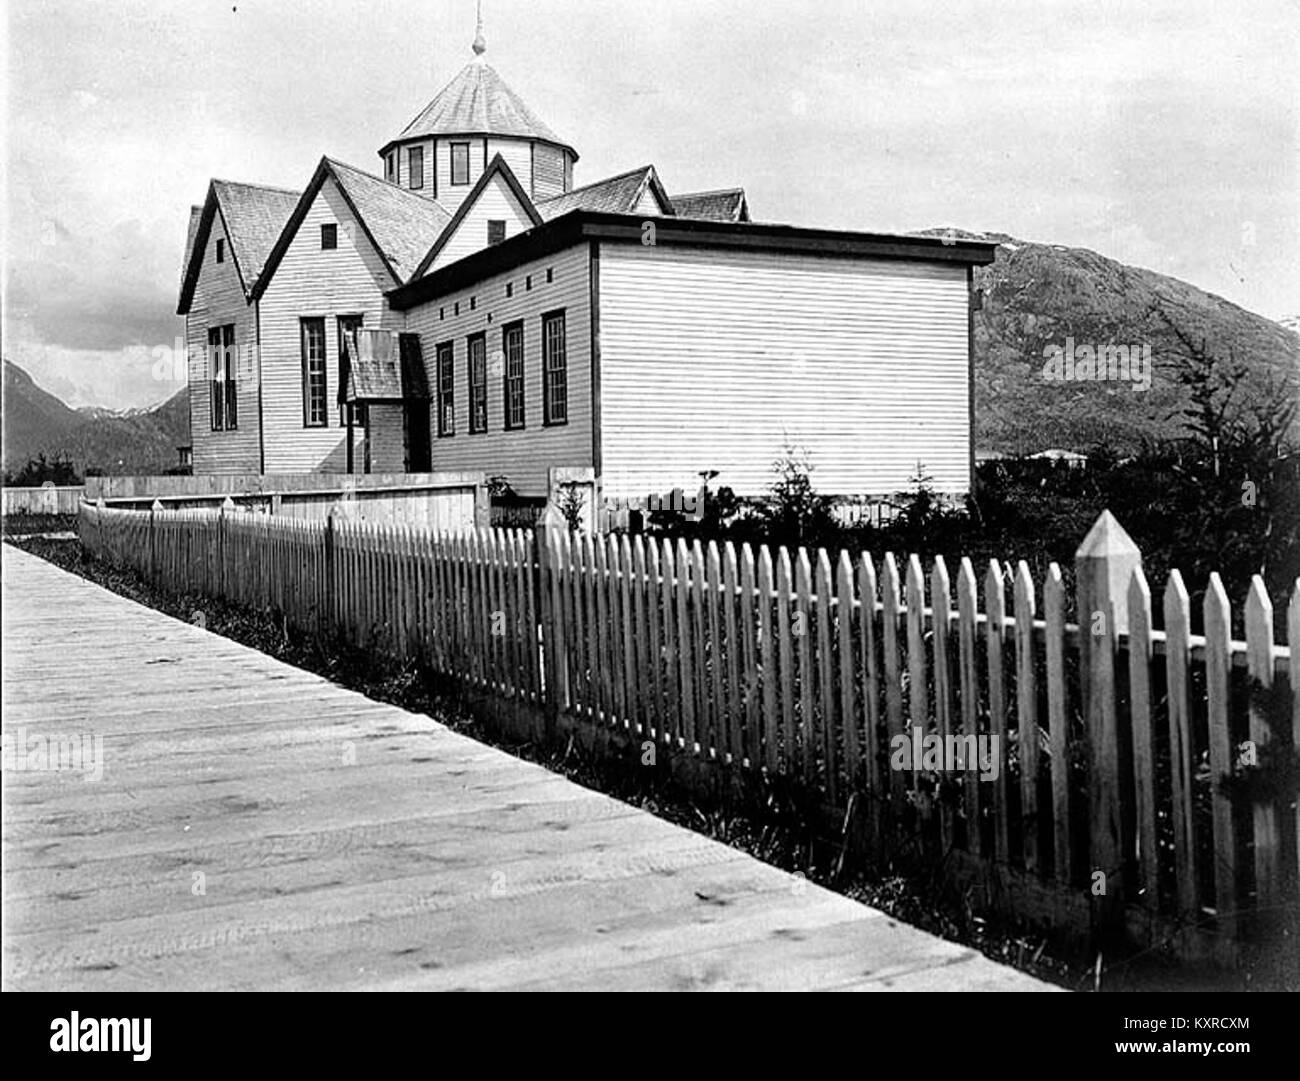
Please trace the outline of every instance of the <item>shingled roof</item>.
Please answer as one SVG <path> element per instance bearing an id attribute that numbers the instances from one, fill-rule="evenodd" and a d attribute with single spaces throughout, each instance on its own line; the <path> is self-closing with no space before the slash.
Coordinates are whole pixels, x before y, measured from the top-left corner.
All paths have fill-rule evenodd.
<path id="1" fill-rule="evenodd" d="M 177 314 L 188 314 L 214 218 L 220 213 L 230 244 L 232 258 L 246 298 L 251 299 L 279 236 L 299 200 L 300 193 L 286 189 L 213 179 L 210 183 L 208 194 L 196 224 L 191 213 L 192 234 L 188 240 L 188 251 Z"/>
<path id="2" fill-rule="evenodd" d="M 620 213 L 634 213 L 647 187 L 653 190 L 667 213 L 672 214 L 676 203 L 670 199 L 659 180 L 653 165 L 647 165 L 582 187 L 563 194 L 535 202 L 536 208 L 543 219 L 548 221 L 576 209 Z"/>
<path id="3" fill-rule="evenodd" d="M 276 242 L 254 294 L 254 300 L 264 293 L 287 249 L 326 179 L 333 178 L 369 240 L 385 263 L 396 284 L 402 284 L 412 276 L 423 257 L 451 220 L 451 214 L 433 199 L 413 192 L 334 159 L 323 157 Z"/>
<path id="4" fill-rule="evenodd" d="M 534 114 L 491 66 L 479 59 L 467 65 L 407 126 L 393 142 L 428 136 L 479 134 L 509 136 L 542 140 L 564 148 L 578 158 L 577 152 Z"/>
<path id="5" fill-rule="evenodd" d="M 750 221 L 744 189 L 736 188 L 675 195 L 672 200 L 679 217 L 720 221 Z"/>

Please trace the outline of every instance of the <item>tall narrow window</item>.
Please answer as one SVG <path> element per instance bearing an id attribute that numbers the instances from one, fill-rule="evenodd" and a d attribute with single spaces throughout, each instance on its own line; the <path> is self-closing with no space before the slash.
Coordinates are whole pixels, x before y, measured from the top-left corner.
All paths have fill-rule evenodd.
<path id="1" fill-rule="evenodd" d="M 524 346 L 524 326 L 521 321 L 503 327 L 504 379 L 504 425 L 507 430 L 525 428 Z"/>
<path id="2" fill-rule="evenodd" d="M 235 344 L 235 324 L 228 324 L 222 327 L 222 349 L 224 356 L 224 365 L 225 426 L 227 430 L 237 429 L 237 360 Z"/>
<path id="3" fill-rule="evenodd" d="M 487 432 L 487 396 L 486 343 L 485 334 L 481 333 L 470 336 L 467 340 L 469 405 L 470 409 L 470 434 Z"/>
<path id="4" fill-rule="evenodd" d="M 339 407 L 339 426 L 346 426 L 349 407 L 353 412 L 353 427 L 359 427 L 356 417 L 355 406 L 350 407 L 346 404 L 346 400 L 351 358 L 355 356 L 358 346 L 355 335 L 363 325 L 364 315 L 343 315 L 337 317 L 338 369 L 337 400 Z"/>
<path id="5" fill-rule="evenodd" d="M 225 242 L 223 238 L 218 238 L 215 243 L 215 258 L 217 263 L 224 263 L 225 259 Z"/>
<path id="6" fill-rule="evenodd" d="M 208 332 L 211 427 L 213 431 L 232 430 L 237 427 L 237 399 L 235 333 L 234 323 L 211 328 Z"/>
<path id="7" fill-rule="evenodd" d="M 503 220 L 491 219 L 487 221 L 487 242 L 489 246 L 501 243 L 505 239 L 506 231 L 506 222 Z"/>
<path id="8" fill-rule="evenodd" d="M 543 315 L 543 360 L 544 424 L 549 425 L 566 424 L 568 419 L 567 410 L 567 362 L 565 312 L 559 311 Z"/>
<path id="9" fill-rule="evenodd" d="M 423 147 L 417 146 L 409 148 L 408 164 L 409 170 L 408 182 L 411 189 L 422 189 L 424 185 Z"/>
<path id="10" fill-rule="evenodd" d="M 326 351 L 325 322 L 323 318 L 302 318 L 301 323 L 301 340 L 303 375 L 303 422 L 305 427 L 328 427 L 327 410 Z"/>
<path id="11" fill-rule="evenodd" d="M 464 142 L 450 143 L 451 163 L 451 174 L 450 181 L 452 185 L 463 186 L 469 184 L 469 142 Z"/>
<path id="12" fill-rule="evenodd" d="M 225 403 L 224 384 L 224 352 L 222 348 L 222 327 L 212 327 L 208 332 L 211 430 L 216 431 L 224 430 L 224 407 Z"/>
<path id="13" fill-rule="evenodd" d="M 321 235 L 321 250 L 332 250 L 337 249 L 337 224 L 333 223 L 328 223 L 320 225 Z"/>
<path id="14" fill-rule="evenodd" d="M 453 342 L 440 343 L 436 348 L 438 431 L 439 437 L 449 437 L 455 435 L 454 396 L 454 361 Z"/>

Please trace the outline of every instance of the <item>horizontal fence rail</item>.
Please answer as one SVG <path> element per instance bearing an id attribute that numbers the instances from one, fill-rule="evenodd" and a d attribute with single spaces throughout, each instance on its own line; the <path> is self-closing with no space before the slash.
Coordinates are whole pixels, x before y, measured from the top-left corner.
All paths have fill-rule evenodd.
<path id="1" fill-rule="evenodd" d="M 443 531 L 359 521 L 295 519 L 227 510 L 129 511 L 82 503 L 79 535 L 91 554 L 135 569 L 163 588 L 276 611 L 291 625 L 420 664 L 457 682 L 475 702 L 512 712 L 539 738 L 575 724 L 729 776 L 790 784 L 809 794 L 828 819 L 849 823 L 868 851 L 883 855 L 904 845 L 954 862 L 1021 908 L 1088 933 L 1113 931 L 1193 955 L 1254 934 L 1299 895 L 1300 833 L 1294 793 L 1269 782 L 1300 756 L 1300 706 L 1288 646 L 1275 642 L 1272 603 L 1257 577 L 1244 603 L 1245 641 L 1230 638 L 1232 608 L 1216 574 L 1204 598 L 1202 635 L 1193 636 L 1190 597 L 1177 571 L 1156 594 L 1135 562 L 1121 598 L 1080 593 L 1080 623 L 1070 623 L 1061 570 L 1053 563 L 1040 588 L 1026 566 L 923 563 L 841 553 L 572 533 L 557 529 Z M 1300 587 L 1287 610 L 1287 640 L 1300 637 Z"/>

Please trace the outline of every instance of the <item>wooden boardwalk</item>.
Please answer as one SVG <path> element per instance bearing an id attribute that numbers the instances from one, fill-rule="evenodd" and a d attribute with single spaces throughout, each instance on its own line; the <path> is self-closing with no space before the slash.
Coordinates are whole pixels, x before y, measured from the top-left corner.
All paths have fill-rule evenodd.
<path id="1" fill-rule="evenodd" d="M 1049 986 L 709 840 L 458 734 L 430 719 L 378 703 L 219 637 L 130 602 L 7 545 L 4 549 L 4 732 L 35 749 L 47 737 L 102 736 L 102 780 L 70 772 L 5 769 L 3 779 L 3 983 L 5 990 L 260 989 L 886 989 L 1047 990 Z"/>

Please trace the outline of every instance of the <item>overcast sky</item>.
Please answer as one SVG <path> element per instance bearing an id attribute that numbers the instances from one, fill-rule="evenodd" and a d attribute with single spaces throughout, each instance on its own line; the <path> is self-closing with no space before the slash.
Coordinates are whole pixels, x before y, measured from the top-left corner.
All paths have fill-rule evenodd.
<path id="1" fill-rule="evenodd" d="M 1113 258 L 1172 274 L 1269 317 L 1300 314 L 1300 8 L 1294 0 L 1135 0 L 1126 3 L 993 0 L 915 3 L 658 0 L 652 5 L 568 0 L 485 0 L 487 59 L 545 122 L 578 149 L 577 185 L 644 163 L 654 163 L 670 192 L 743 184 L 757 219 L 888 232 L 949 225 L 1090 248 Z M 472 56 L 474 0 L 75 0 L 7 0 L 4 353 L 73 405 L 142 406 L 176 390 L 151 378 L 156 349 L 170 346 L 183 326 L 174 314 L 188 209 L 203 199 L 210 176 L 302 188 L 322 153 L 378 172 L 377 152 Z"/>

